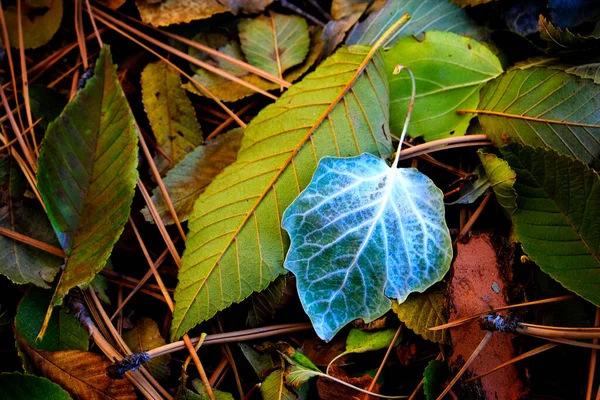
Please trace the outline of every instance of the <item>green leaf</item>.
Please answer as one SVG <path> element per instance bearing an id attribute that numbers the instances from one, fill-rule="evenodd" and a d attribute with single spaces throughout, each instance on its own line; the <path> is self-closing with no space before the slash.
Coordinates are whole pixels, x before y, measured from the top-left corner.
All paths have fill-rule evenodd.
<path id="1" fill-rule="evenodd" d="M 386 42 L 385 47 L 391 47 L 399 38 L 407 36 L 418 35 L 426 31 L 446 31 L 468 36 L 478 39 L 484 39 L 480 28 L 471 20 L 463 10 L 449 0 L 388 0 L 384 6 L 355 27 L 346 40 L 346 45 L 360 44 L 373 45 L 382 34 L 395 22 L 405 14 L 411 14 L 411 20 L 407 26 L 399 31 Z"/>
<path id="2" fill-rule="evenodd" d="M 256 93 L 253 90 L 203 69 L 198 69 L 193 77 L 197 81 L 212 92 L 215 96 L 224 101 L 231 102 L 239 100 Z M 289 82 L 294 82 L 307 72 L 317 60 L 324 44 L 320 39 L 321 31 L 317 30 L 311 36 L 311 41 L 309 53 L 301 64 L 291 68 L 283 74 L 283 79 Z M 264 79 L 247 71 L 243 71 L 234 74 L 243 80 L 256 86 L 264 90 L 272 90 L 280 88 L 279 84 Z M 235 44 L 227 44 L 218 50 L 239 59 L 245 60 L 239 46 L 236 42 Z M 240 71 L 240 67 L 235 67 L 224 61 L 219 60 L 215 62 L 219 67 L 226 70 L 235 68 Z M 188 82 L 183 87 L 187 90 L 198 95 L 204 96 L 192 83 Z"/>
<path id="3" fill-rule="evenodd" d="M 437 399 L 442 390 L 447 374 L 447 367 L 445 362 L 438 360 L 431 360 L 425 369 L 424 374 L 424 380 L 423 387 L 425 396 L 427 400 L 433 400 Z"/>
<path id="4" fill-rule="evenodd" d="M 599 84 L 600 82 L 600 63 L 593 63 L 589 64 L 585 64 L 569 68 L 564 71 L 568 73 L 582 78 L 589 79 L 593 80 L 594 83 Z"/>
<path id="5" fill-rule="evenodd" d="M 0 374 L 0 390 L 3 400 L 67 400 L 71 399 L 68 393 L 58 385 L 45 378 L 13 372 L 14 373 L 4 373 Z"/>
<path id="6" fill-rule="evenodd" d="M 178 338 L 197 324 L 211 317 L 234 302 L 239 302 L 255 291 L 262 290 L 283 271 L 283 259 L 288 243 L 280 227 L 281 215 L 285 209 L 309 182 L 319 158 L 330 155 L 349 156 L 368 152 L 387 157 L 391 155 L 391 139 L 386 122 L 388 117 L 387 86 L 381 54 L 364 45 L 341 49 L 321 64 L 317 70 L 289 89 L 274 103 L 264 108 L 247 127 L 237 161 L 225 169 L 207 188 L 197 201 L 189 221 L 189 234 L 175 294 L 176 305 L 171 330 L 172 339 Z"/>
<path id="7" fill-rule="evenodd" d="M 598 289 L 600 282 L 600 219 L 600 178 L 595 171 L 587 167 L 584 163 L 569 156 L 559 154 L 553 150 L 513 144 L 500 149 L 501 153 L 518 176 L 514 188 L 517 193 L 517 210 L 512 217 L 516 233 L 525 252 L 543 270 L 568 289 L 597 305 L 600 305 L 600 293 Z"/>
<path id="8" fill-rule="evenodd" d="M 322 158 L 310 184 L 285 211 L 282 222 L 291 239 L 291 246 L 285 261 L 285 267 L 296 275 L 298 293 L 303 306 L 320 338 L 329 341 L 344 325 L 360 317 L 368 323 L 380 317 L 391 308 L 391 297 L 403 303 L 411 292 L 423 291 L 442 278 L 449 269 L 452 256 L 452 245 L 444 214 L 443 194 L 430 179 L 415 169 L 390 168 L 384 160 L 367 154 L 351 158 Z"/>
<path id="9" fill-rule="evenodd" d="M 287 283 L 287 277 L 283 275 L 277 278 L 265 289 L 259 292 L 253 293 L 249 299 L 251 306 L 248 312 L 248 324 L 252 327 L 258 327 L 262 325 L 268 320 L 273 319 L 276 311 L 283 299 Z"/>
<path id="10" fill-rule="evenodd" d="M 410 68 L 414 74 L 416 81 L 416 98 L 408 132 L 411 137 L 423 136 L 428 141 L 465 134 L 473 114 L 456 114 L 457 109 L 474 109 L 478 103 L 480 90 L 485 83 L 502 73 L 502 68 L 498 59 L 487 47 L 472 39 L 447 32 L 429 31 L 422 40 L 412 36 L 400 39 L 386 54 L 386 63 L 390 86 L 390 126 L 393 131 L 401 131 L 410 100 L 411 88 L 411 81 L 406 74 L 393 75 L 394 68 L 398 64 Z"/>
<path id="11" fill-rule="evenodd" d="M 287 389 L 284 383 L 284 375 L 281 369 L 277 369 L 269 374 L 266 378 L 261 384 L 260 389 L 262 396 L 263 400 L 296 400 L 297 396 L 295 395 Z"/>
<path id="12" fill-rule="evenodd" d="M 401 303 L 393 302 L 393 310 L 398 316 L 399 320 L 405 324 L 410 329 L 427 340 L 438 343 L 450 345 L 451 341 L 447 330 L 430 331 L 428 328 L 444 324 L 448 322 L 445 310 L 445 284 L 439 283 L 423 293 L 415 293 L 410 295 L 405 302 Z"/>
<path id="13" fill-rule="evenodd" d="M 208 400 L 210 399 L 202 382 L 198 379 L 194 379 L 192 382 L 192 385 L 199 394 L 200 395 L 200 399 L 204 400 Z M 213 388 L 213 393 L 215 397 L 215 400 L 234 400 L 233 396 L 230 393 L 214 389 Z"/>
<path id="14" fill-rule="evenodd" d="M 181 80 L 178 72 L 162 60 L 146 65 L 141 75 L 142 100 L 158 145 L 170 157 L 170 162 L 159 153 L 155 160 L 160 170 L 164 171 L 176 164 L 203 142 L 203 138 L 201 128 L 196 118 L 195 110 L 187 96 L 185 90 L 181 88 Z"/>
<path id="15" fill-rule="evenodd" d="M 49 0 L 44 2 L 44 4 L 31 0 L 24 0 L 21 12 L 21 20 L 23 36 L 23 44 L 25 49 L 31 49 L 39 47 L 47 43 L 59 29 L 63 14 L 63 0 Z M 14 48 L 19 48 L 18 22 L 16 5 L 12 5 L 4 8 L 4 15 L 9 37 L 10 45 Z"/>
<path id="16" fill-rule="evenodd" d="M 243 129 L 235 128 L 227 133 L 220 135 L 204 145 L 199 146 L 169 171 L 163 181 L 178 217 L 182 221 L 187 220 L 192 211 L 194 202 L 218 174 L 226 167 L 235 161 L 243 138 Z M 152 200 L 164 224 L 173 224 L 174 221 L 163 197 L 160 188 L 154 188 Z M 148 222 L 154 221 L 146 206 L 141 212 Z"/>
<path id="17" fill-rule="evenodd" d="M 165 340 L 160 334 L 158 326 L 154 320 L 147 318 L 140 318 L 135 324 L 133 328 L 123 333 L 123 339 L 128 346 L 133 352 L 137 352 L 150 350 L 166 344 Z M 145 368 L 158 380 L 164 380 L 169 376 L 170 372 L 168 365 L 171 357 L 167 354 L 163 356 L 152 358 L 148 363 L 144 364 Z"/>
<path id="18" fill-rule="evenodd" d="M 66 350 L 80 350 L 87 351 L 89 343 L 89 336 L 87 332 L 81 325 L 74 315 L 61 308 L 58 312 L 53 314 L 51 318 L 45 335 L 41 340 L 36 342 L 36 337 L 42 325 L 46 311 L 51 299 L 51 293 L 40 289 L 33 289 L 24 297 L 18 307 L 14 326 L 17 333 L 31 346 L 41 350 L 53 351 Z"/>
<path id="19" fill-rule="evenodd" d="M 109 47 L 104 45 L 96 63 L 94 75 L 67 106 L 61 115 L 49 125 L 39 158 L 38 187 L 47 209 L 47 213 L 68 260 L 57 287 L 50 307 L 61 304 L 63 298 L 71 288 L 88 284 L 103 267 L 122 231 L 129 215 L 137 177 L 137 132 L 134 126 L 132 115 L 116 76 L 116 68 L 112 65 Z"/>
<path id="20" fill-rule="evenodd" d="M 310 41 L 308 26 L 305 19 L 296 15 L 284 15 L 272 12 L 267 16 L 260 16 L 253 19 L 242 20 L 238 25 L 241 47 L 249 63 L 275 76 L 283 77 L 283 72 L 296 65 L 300 64 L 308 54 Z"/>
<path id="21" fill-rule="evenodd" d="M 490 188 L 490 182 L 482 166 L 478 166 L 473 173 L 476 177 L 476 180 L 473 182 L 466 180 L 464 184 L 459 193 L 459 198 L 451 203 L 446 203 L 446 205 L 468 204 L 472 204 Z"/>
<path id="22" fill-rule="evenodd" d="M 562 29 L 553 25 L 542 14 L 539 17 L 538 29 L 541 39 L 547 41 L 547 53 L 570 54 L 578 52 L 583 52 L 592 51 L 600 46 L 600 38 L 592 36 L 582 36 L 571 32 L 567 29 Z"/>
<path id="23" fill-rule="evenodd" d="M 239 346 L 242 352 L 256 373 L 259 378 L 263 378 L 271 371 L 279 365 L 278 357 L 274 357 L 271 353 L 265 352 L 260 352 L 256 350 L 251 346 L 245 343 L 238 343 Z"/>
<path id="24" fill-rule="evenodd" d="M 391 329 L 369 332 L 363 331 L 359 329 L 351 329 L 346 340 L 346 347 L 345 354 L 356 353 L 362 353 L 384 349 L 388 348 L 392 341 L 396 333 L 396 329 Z"/>
<path id="25" fill-rule="evenodd" d="M 477 153 L 484 169 L 489 182 L 496 196 L 497 201 L 506 211 L 509 215 L 514 213 L 517 209 L 516 200 L 517 196 L 513 186 L 516 180 L 516 175 L 505 160 L 498 158 L 495 154 L 487 153 L 481 148 Z"/>
<path id="26" fill-rule="evenodd" d="M 496 146 L 500 147 L 511 141 L 523 143 L 535 147 L 550 147 L 560 152 L 574 156 L 589 164 L 600 156 L 600 125 L 596 124 L 600 117 L 600 102 L 597 85 L 589 80 L 583 80 L 560 70 L 541 68 L 528 68 L 509 71 L 485 85 L 481 93 L 481 99 L 478 106 L 480 123 L 484 131 Z"/>

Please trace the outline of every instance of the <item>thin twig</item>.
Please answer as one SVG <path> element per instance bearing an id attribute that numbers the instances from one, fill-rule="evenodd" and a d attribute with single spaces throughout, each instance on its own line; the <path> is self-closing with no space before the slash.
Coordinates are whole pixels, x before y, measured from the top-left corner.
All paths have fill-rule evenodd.
<path id="1" fill-rule="evenodd" d="M 484 348 L 492 337 L 493 332 L 488 331 L 477 347 L 454 378 L 452 380 L 446 387 L 442 393 L 437 397 L 437 400 L 442 400 L 445 395 L 449 392 L 458 380 L 466 371 L 470 365 Z"/>
<path id="2" fill-rule="evenodd" d="M 402 330 L 403 324 L 400 324 L 388 348 L 380 365 L 367 390 L 370 392 L 372 391 L 388 359 L 391 352 L 394 347 L 399 336 Z M 363 399 L 366 400 L 368 396 L 364 396 Z"/>
<path id="3" fill-rule="evenodd" d="M 25 106 L 27 120 L 29 127 L 33 127 L 33 120 L 30 103 L 29 94 L 29 86 L 27 74 L 27 70 L 25 52 L 22 23 L 22 0 L 17 0 L 17 18 L 20 62 L 20 65 L 22 73 L 21 77 L 23 102 Z M 39 153 L 34 133 L 32 136 L 32 141 L 34 145 L 33 150 L 37 157 Z M 18 97 L 15 91 L 15 100 Z"/>
<path id="4" fill-rule="evenodd" d="M 455 240 L 453 244 L 457 243 L 463 239 L 471 229 L 482 213 L 485 207 L 492 197 L 492 193 L 488 193 L 484 198 L 474 213 L 461 230 L 459 234 Z"/>
<path id="5" fill-rule="evenodd" d="M 591 400 L 592 396 L 594 378 L 595 374 L 597 355 L 597 349 L 593 349 L 591 352 L 589 370 L 588 377 L 588 381 L 586 395 L 586 400 Z M 600 308 L 597 307 L 596 310 L 594 326 L 596 327 L 600 326 Z M 598 344 L 598 339 L 596 338 L 592 340 L 592 344 Z"/>
<path id="6" fill-rule="evenodd" d="M 50 245 L 22 234 L 13 231 L 2 227 L 0 227 L 0 234 L 29 245 L 31 246 L 55 255 L 64 259 L 66 256 L 63 250 Z"/>

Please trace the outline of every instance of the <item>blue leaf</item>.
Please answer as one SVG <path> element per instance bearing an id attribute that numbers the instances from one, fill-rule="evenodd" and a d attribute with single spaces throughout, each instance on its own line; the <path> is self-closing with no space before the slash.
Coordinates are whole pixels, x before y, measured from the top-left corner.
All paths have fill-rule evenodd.
<path id="1" fill-rule="evenodd" d="M 310 184 L 284 212 L 282 224 L 291 237 L 291 245 L 284 266 L 296 275 L 299 297 L 319 337 L 328 341 L 347 323 L 360 317 L 369 322 L 379 317 L 391 308 L 390 296 L 402 303 L 412 291 L 423 291 L 442 278 L 449 268 L 452 257 L 452 246 L 444 215 L 443 194 L 430 179 L 415 169 L 391 169 L 384 160 L 367 154 L 349 158 L 326 157 L 321 160 Z"/>

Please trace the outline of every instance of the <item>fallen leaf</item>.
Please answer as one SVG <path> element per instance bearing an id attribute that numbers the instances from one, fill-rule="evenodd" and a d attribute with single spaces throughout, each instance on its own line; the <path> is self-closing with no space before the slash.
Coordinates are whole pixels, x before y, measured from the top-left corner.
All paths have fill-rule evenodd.
<path id="1" fill-rule="evenodd" d="M 489 183 L 495 194 L 496 198 L 499 203 L 506 211 L 509 215 L 514 213 L 517 209 L 516 200 L 517 194 L 514 189 L 514 185 L 516 180 L 516 173 L 510 167 L 506 161 L 497 157 L 495 154 L 487 153 L 480 148 L 477 153 L 484 169 Z"/>
<path id="2" fill-rule="evenodd" d="M 447 375 L 447 366 L 444 361 L 436 360 L 430 360 L 424 372 L 424 378 L 423 389 L 426 399 L 427 400 L 436 400 L 442 392 L 444 383 Z"/>
<path id="3" fill-rule="evenodd" d="M 71 398 L 67 392 L 58 385 L 45 378 L 31 375 L 24 375 L 17 372 L 11 373 L 0 373 L 0 388 L 3 400 L 21 400 L 25 399 L 36 400 L 40 399 L 51 400 L 70 400 Z"/>
<path id="4" fill-rule="evenodd" d="M 269 374 L 261 384 L 260 389 L 262 396 L 263 400 L 296 400 L 297 396 L 290 391 L 284 384 L 285 379 L 281 369 L 277 369 Z"/>
<path id="5" fill-rule="evenodd" d="M 147 351 L 164 345 L 167 343 L 161 335 L 157 324 L 154 320 L 147 318 L 140 318 L 135 324 L 133 328 L 123 333 L 123 339 L 130 349 L 135 353 L 142 351 Z M 143 366 L 157 379 L 164 380 L 169 376 L 170 372 L 168 365 L 171 358 L 169 354 L 153 358 Z"/>
<path id="6" fill-rule="evenodd" d="M 46 0 L 40 3 L 33 0 L 22 0 L 21 22 L 23 35 L 23 44 L 25 49 L 32 49 L 37 48 L 47 43 L 54 35 L 60 27 L 63 14 L 63 0 Z M 10 45 L 14 48 L 19 48 L 18 22 L 16 5 L 10 5 L 4 9 L 4 16 L 9 37 Z"/>

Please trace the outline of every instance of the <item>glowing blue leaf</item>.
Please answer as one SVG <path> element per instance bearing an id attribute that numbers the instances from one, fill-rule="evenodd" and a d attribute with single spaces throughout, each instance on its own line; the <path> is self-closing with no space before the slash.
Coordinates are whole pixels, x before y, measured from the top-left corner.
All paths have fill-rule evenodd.
<path id="1" fill-rule="evenodd" d="M 390 297 L 402 303 L 412 291 L 423 291 L 441 279 L 448 270 L 452 257 L 451 241 L 444 215 L 443 194 L 430 179 L 415 169 L 390 168 L 383 159 L 366 154 L 357 157 L 347 158 L 326 157 L 321 160 L 310 184 L 285 211 L 282 222 L 291 239 L 291 246 L 285 261 L 285 267 L 296 275 L 299 296 L 304 308 L 311 320 L 318 335 L 327 342 L 347 323 L 359 317 L 369 322 L 379 317 L 391 308 Z"/>

